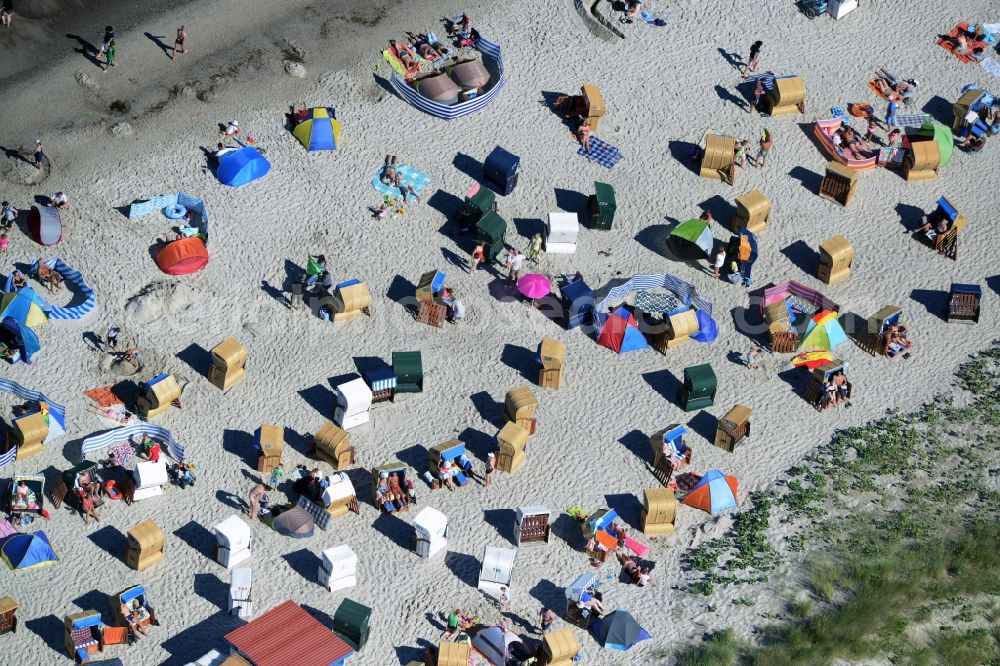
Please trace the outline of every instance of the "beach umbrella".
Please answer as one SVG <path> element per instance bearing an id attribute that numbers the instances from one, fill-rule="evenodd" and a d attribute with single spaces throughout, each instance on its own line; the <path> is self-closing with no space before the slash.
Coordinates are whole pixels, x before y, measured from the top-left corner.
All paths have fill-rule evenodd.
<path id="1" fill-rule="evenodd" d="M 596 620 L 591 624 L 590 629 L 599 643 L 607 649 L 626 651 L 639 642 L 650 638 L 650 634 L 640 626 L 631 614 L 624 610 L 619 609 L 612 612 L 603 617 Z"/>
<path id="2" fill-rule="evenodd" d="M 799 349 L 810 350 L 822 350 L 831 351 L 841 344 L 847 342 L 848 338 L 838 320 L 838 313 L 834 311 L 824 310 L 815 315 L 810 321 L 799 345 Z"/>
<path id="3" fill-rule="evenodd" d="M 684 222 L 679 225 L 671 232 L 666 241 L 668 246 L 675 256 L 681 259 L 692 260 L 707 259 L 713 248 L 714 240 L 709 229 L 709 225 L 706 221 L 692 219 Z"/>
<path id="4" fill-rule="evenodd" d="M 480 88 L 485 86 L 490 80 L 490 74 L 480 60 L 469 60 L 471 61 L 461 62 L 452 67 L 450 72 L 452 77 L 457 84 L 464 88 Z"/>
<path id="5" fill-rule="evenodd" d="M 682 503 L 702 510 L 714 515 L 722 511 L 738 507 L 736 497 L 738 485 L 738 480 L 717 470 L 711 469 L 699 480 L 688 494 L 683 498 Z"/>
<path id="6" fill-rule="evenodd" d="M 537 299 L 548 295 L 551 291 L 551 284 L 547 276 L 540 274 L 526 274 L 518 280 L 517 287 L 521 294 L 530 299 Z"/>
<path id="7" fill-rule="evenodd" d="M 920 128 L 918 133 L 922 136 L 932 137 L 938 146 L 940 159 L 939 166 L 946 166 L 949 162 L 952 156 L 954 147 L 954 140 L 950 128 L 936 122 L 931 121 L 924 123 Z"/>
<path id="8" fill-rule="evenodd" d="M 791 359 L 792 365 L 796 367 L 803 367 L 812 369 L 824 364 L 833 360 L 833 356 L 831 352 L 827 351 L 810 351 L 801 353 Z"/>
<path id="9" fill-rule="evenodd" d="M 315 528 L 314 520 L 308 512 L 299 507 L 294 507 L 283 512 L 274 519 L 273 524 L 273 528 L 280 534 L 297 538 L 306 538 L 313 535 Z"/>

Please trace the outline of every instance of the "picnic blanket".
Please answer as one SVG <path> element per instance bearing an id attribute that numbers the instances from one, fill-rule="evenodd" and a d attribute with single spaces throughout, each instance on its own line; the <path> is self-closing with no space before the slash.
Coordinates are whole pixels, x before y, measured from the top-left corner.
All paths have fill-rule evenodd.
<path id="1" fill-rule="evenodd" d="M 681 304 L 678 298 L 672 293 L 659 293 L 642 290 L 636 293 L 634 304 L 637 309 L 643 312 L 654 313 L 654 312 L 663 313 L 672 312 L 680 307 Z"/>
<path id="2" fill-rule="evenodd" d="M 1000 78 L 1000 63 L 991 57 L 987 57 L 979 64 L 985 71 L 994 76 Z"/>
<path id="3" fill-rule="evenodd" d="M 624 542 L 626 547 L 640 557 L 643 557 L 650 549 L 649 547 L 636 540 L 630 536 L 626 536 Z"/>
<path id="4" fill-rule="evenodd" d="M 894 118 L 891 124 L 895 127 L 920 127 L 925 123 L 934 120 L 929 114 L 909 114 L 907 115 L 897 114 Z"/>
<path id="5" fill-rule="evenodd" d="M 419 197 L 429 181 L 429 175 L 405 164 L 399 164 L 395 166 L 395 170 L 400 179 L 401 184 L 406 185 L 410 185 Z M 384 167 L 379 169 L 372 180 L 372 185 L 376 190 L 393 197 L 402 196 L 400 188 L 382 183 L 380 179 L 384 171 Z"/>
<path id="6" fill-rule="evenodd" d="M 619 150 L 595 137 L 589 139 L 590 152 L 585 152 L 582 145 L 578 149 L 577 154 L 582 156 L 591 161 L 595 162 L 608 169 L 612 169 L 623 157 Z"/>
<path id="7" fill-rule="evenodd" d="M 84 392 L 84 395 L 91 399 L 101 408 L 106 409 L 113 406 L 123 404 L 123 400 L 114 393 L 111 386 L 105 386 L 89 390 Z"/>

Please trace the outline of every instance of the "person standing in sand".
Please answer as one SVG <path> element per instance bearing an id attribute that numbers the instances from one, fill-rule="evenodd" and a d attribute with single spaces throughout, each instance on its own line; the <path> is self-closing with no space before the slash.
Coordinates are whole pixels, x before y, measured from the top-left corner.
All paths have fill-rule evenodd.
<path id="1" fill-rule="evenodd" d="M 175 56 L 179 49 L 182 54 L 186 54 L 187 50 L 185 44 L 187 36 L 184 24 L 177 29 L 174 45 L 170 55 L 171 60 L 175 59 Z"/>
<path id="2" fill-rule="evenodd" d="M 113 37 L 110 42 L 107 44 L 105 49 L 107 62 L 102 68 L 102 72 L 105 72 L 112 67 L 116 66 L 115 60 L 116 52 L 117 52 L 115 39 Z"/>
<path id="3" fill-rule="evenodd" d="M 14 11 L 13 10 L 13 0 L 3 0 L 2 10 L 0 8 L 0 23 L 6 27 L 10 27 L 11 22 Z"/>
<path id="4" fill-rule="evenodd" d="M 495 456 L 493 452 L 488 453 L 484 478 L 485 478 L 484 486 L 487 487 L 491 486 L 494 472 L 495 470 Z"/>
<path id="5" fill-rule="evenodd" d="M 742 67 L 741 75 L 745 80 L 751 72 L 755 72 L 758 66 L 759 56 L 762 45 L 762 41 L 758 40 L 751 45 L 747 61 Z"/>
<path id="6" fill-rule="evenodd" d="M 766 165 L 766 161 L 773 144 L 773 138 L 768 129 L 764 129 L 761 134 L 759 142 L 759 150 L 755 160 L 755 166 L 761 168 Z"/>
<path id="7" fill-rule="evenodd" d="M 48 159 L 44 152 L 42 140 L 40 138 L 36 138 L 34 144 L 34 162 L 36 169 L 41 170 L 43 161 L 48 161 Z"/>
<path id="8" fill-rule="evenodd" d="M 478 241 L 471 255 L 470 268 L 470 274 L 476 272 L 478 265 L 485 259 L 485 243 L 481 241 Z"/>

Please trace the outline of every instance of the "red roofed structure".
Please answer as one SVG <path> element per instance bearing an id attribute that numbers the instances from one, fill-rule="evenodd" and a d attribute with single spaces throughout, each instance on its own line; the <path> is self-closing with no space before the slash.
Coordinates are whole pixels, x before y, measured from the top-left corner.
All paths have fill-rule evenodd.
<path id="1" fill-rule="evenodd" d="M 352 647 L 313 617 L 294 601 L 287 600 L 248 623 L 226 634 L 224 638 L 255 666 L 342 666 L 354 652 Z"/>

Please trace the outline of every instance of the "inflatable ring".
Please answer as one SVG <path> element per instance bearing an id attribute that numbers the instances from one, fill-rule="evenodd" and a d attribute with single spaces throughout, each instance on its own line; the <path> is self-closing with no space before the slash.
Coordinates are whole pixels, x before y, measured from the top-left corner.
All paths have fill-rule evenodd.
<path id="1" fill-rule="evenodd" d="M 122 496 L 117 489 L 117 485 L 116 480 L 112 479 L 107 481 L 104 487 L 105 493 L 110 500 L 120 500 Z"/>
<path id="2" fill-rule="evenodd" d="M 163 213 L 168 219 L 177 220 L 184 218 L 187 212 L 186 208 L 179 204 L 174 204 L 164 208 Z"/>

